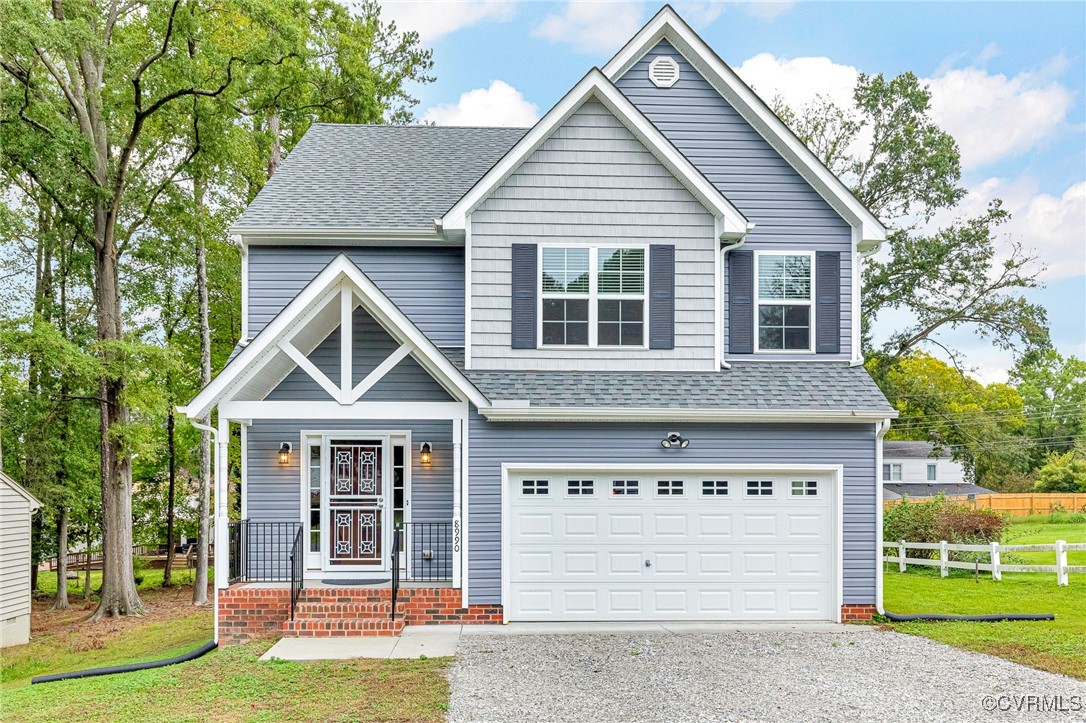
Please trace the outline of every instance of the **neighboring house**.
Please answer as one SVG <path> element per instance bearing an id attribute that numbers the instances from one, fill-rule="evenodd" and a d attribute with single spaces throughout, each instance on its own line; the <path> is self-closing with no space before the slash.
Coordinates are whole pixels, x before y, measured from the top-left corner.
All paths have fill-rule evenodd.
<path id="1" fill-rule="evenodd" d="M 669 7 L 664 9 L 605 66 L 588 72 L 532 129 L 314 125 L 235 225 L 243 251 L 243 343 L 227 367 L 183 411 L 196 420 L 218 408 L 217 545 L 233 550 L 231 565 L 216 566 L 220 640 L 230 642 L 261 632 L 330 635 L 396 632 L 405 621 L 834 620 L 870 617 L 879 599 L 879 442 L 895 413 L 864 369 L 859 347 L 859 282 L 862 259 L 878 250 L 887 231 Z M 241 426 L 243 523 L 226 524 L 226 452 L 231 424 Z M 387 625 L 388 581 L 393 572 L 414 589 L 401 593 L 401 621 Z M 293 622 L 288 590 L 271 580 L 292 579 L 304 587 Z M 288 564 L 296 535 L 295 570 Z"/>
<path id="2" fill-rule="evenodd" d="M 0 648 L 28 643 L 30 638 L 31 592 L 31 517 L 43 505 L 22 486 L 0 471 Z"/>
<path id="3" fill-rule="evenodd" d="M 899 499 L 905 495 L 909 497 L 932 497 L 938 494 L 958 495 L 992 494 L 992 490 L 967 482 L 962 464 L 945 454 L 936 455 L 934 446 L 931 442 L 915 441 L 884 441 L 883 446 L 882 478 L 884 499 L 890 500 Z"/>

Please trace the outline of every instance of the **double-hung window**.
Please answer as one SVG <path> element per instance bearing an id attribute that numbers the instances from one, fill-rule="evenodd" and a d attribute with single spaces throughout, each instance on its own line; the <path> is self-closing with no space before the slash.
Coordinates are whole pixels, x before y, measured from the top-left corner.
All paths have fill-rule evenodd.
<path id="1" fill-rule="evenodd" d="M 813 288 L 812 274 L 813 266 L 813 255 L 805 252 L 757 252 L 757 279 L 756 283 L 757 299 L 757 351 L 780 352 L 788 351 L 809 352 L 813 350 L 813 314 L 812 310 Z"/>
<path id="2" fill-rule="evenodd" d="M 542 250 L 541 277 L 542 302 L 541 337 L 543 346 L 640 347 L 645 346 L 646 264 L 646 249 L 642 247 L 566 247 L 544 246 Z"/>
<path id="3" fill-rule="evenodd" d="M 902 467 L 900 463 L 887 463 L 883 465 L 883 481 L 902 481 Z"/>

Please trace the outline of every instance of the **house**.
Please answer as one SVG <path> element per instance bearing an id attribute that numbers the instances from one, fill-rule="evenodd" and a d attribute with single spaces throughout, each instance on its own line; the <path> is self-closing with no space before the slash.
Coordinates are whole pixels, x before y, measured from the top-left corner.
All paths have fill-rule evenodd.
<path id="1" fill-rule="evenodd" d="M 912 498 L 931 497 L 940 494 L 951 496 L 960 495 L 993 494 L 993 491 L 966 481 L 963 465 L 941 450 L 937 456 L 933 443 L 921 441 L 884 441 L 883 446 L 882 479 L 884 500 L 895 500 L 905 496 Z"/>
<path id="2" fill-rule="evenodd" d="M 860 264 L 885 241 L 886 230 L 670 7 L 665 7 L 602 69 L 592 68 L 532 129 L 315 125 L 232 228 L 242 247 L 244 342 L 228 366 L 181 411 L 198 420 L 217 409 L 216 540 L 232 561 L 216 568 L 220 643 L 271 632 L 292 635 L 394 634 L 407 622 L 706 620 L 837 620 L 870 617 L 880 600 L 880 442 L 895 413 L 863 367 L 859 344 Z M 241 521 L 227 523 L 226 453 L 232 424 L 241 429 Z"/>
<path id="3" fill-rule="evenodd" d="M 30 638 L 31 594 L 31 520 L 34 513 L 42 507 L 42 503 L 23 487 L 0 471 L 0 648 L 28 643 Z"/>

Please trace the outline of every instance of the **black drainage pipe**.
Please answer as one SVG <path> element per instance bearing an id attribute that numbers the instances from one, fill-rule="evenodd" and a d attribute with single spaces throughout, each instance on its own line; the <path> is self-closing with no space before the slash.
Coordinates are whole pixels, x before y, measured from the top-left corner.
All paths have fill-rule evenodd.
<path id="1" fill-rule="evenodd" d="M 213 650 L 217 647 L 217 643 L 211 641 L 197 649 L 171 658 L 156 661 L 90 669 L 72 672 L 39 676 L 32 678 L 31 684 L 51 682 L 70 679 L 116 674 L 163 667 L 189 661 L 200 657 Z"/>
<path id="2" fill-rule="evenodd" d="M 938 621 L 996 622 L 1007 621 L 1050 621 L 1055 620 L 1055 615 L 1050 613 L 1046 614 L 999 614 L 977 615 L 942 615 L 936 614 L 904 615 L 886 612 L 885 615 L 891 622 Z"/>

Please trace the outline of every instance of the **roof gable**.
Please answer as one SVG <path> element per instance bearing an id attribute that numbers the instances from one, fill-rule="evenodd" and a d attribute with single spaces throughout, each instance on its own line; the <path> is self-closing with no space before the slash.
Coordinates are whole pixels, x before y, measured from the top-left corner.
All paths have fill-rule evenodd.
<path id="1" fill-rule="evenodd" d="M 0 472 L 0 483 L 7 486 L 29 503 L 32 513 L 43 506 L 43 503 L 39 500 L 24 487 L 15 481 L 5 473 Z"/>
<path id="2" fill-rule="evenodd" d="M 887 229 L 810 150 L 737 75 L 669 6 L 665 6 L 604 66 L 603 73 L 614 82 L 663 40 L 669 42 L 766 141 L 845 219 L 861 230 L 860 250 L 876 248 L 886 237 Z"/>
<path id="3" fill-rule="evenodd" d="M 587 102 L 594 99 L 602 104 L 632 132 L 641 142 L 691 193 L 717 220 L 718 235 L 722 238 L 741 238 L 749 231 L 750 223 L 720 192 L 598 69 L 594 68 L 572 89 L 491 169 L 438 221 L 446 235 L 463 233 L 466 228 L 468 215 L 473 211 L 548 140 L 571 116 Z"/>
<path id="4" fill-rule="evenodd" d="M 280 384 L 295 367 L 300 367 L 334 399 L 345 406 L 354 403 L 410 354 L 451 396 L 478 406 L 487 406 L 488 400 L 441 352 L 395 304 L 344 254 L 340 254 L 315 278 L 191 401 L 178 411 L 194 419 L 203 418 L 220 402 L 236 399 L 247 400 L 262 399 Z M 356 385 L 352 376 L 341 374 L 335 382 L 311 361 L 309 355 L 338 327 L 352 329 L 354 324 L 341 322 L 352 317 L 357 306 L 361 306 L 400 346 Z M 346 353 L 341 360 L 346 369 L 352 368 L 353 358 Z M 353 351 L 353 342 L 347 345 Z"/>

